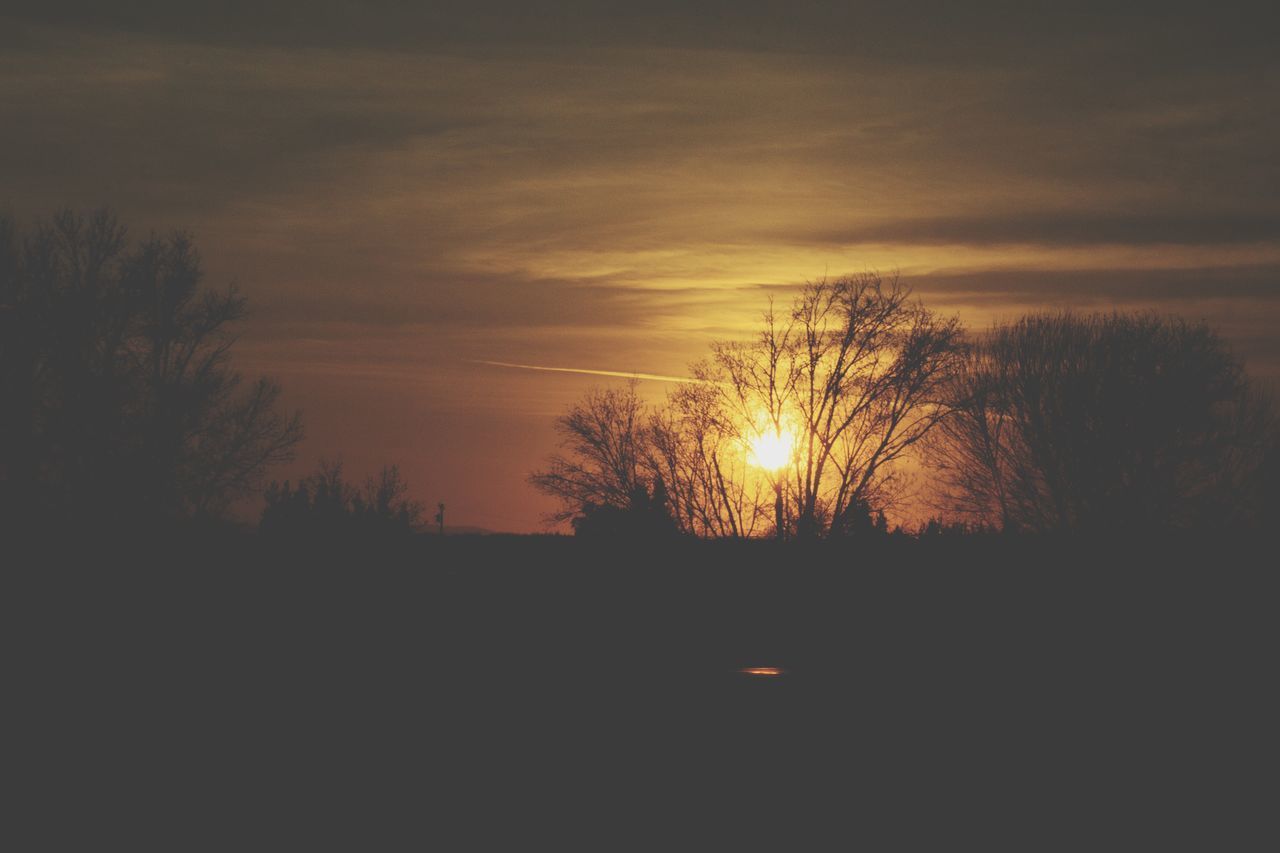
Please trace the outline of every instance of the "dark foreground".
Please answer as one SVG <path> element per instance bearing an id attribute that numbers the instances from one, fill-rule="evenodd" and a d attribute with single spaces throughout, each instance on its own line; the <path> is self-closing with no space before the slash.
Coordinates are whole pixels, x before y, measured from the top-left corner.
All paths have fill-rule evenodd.
<path id="1" fill-rule="evenodd" d="M 25 758 L 16 774 L 44 848 L 63 848 L 68 834 L 152 849 L 468 848 L 715 849 L 737 838 L 789 849 L 957 847 L 1136 849 L 1171 841 L 1190 848 L 1233 849 L 1263 831 L 1275 758 L 1276 584 L 1267 552 L 1195 542 L 1100 543 L 983 539 L 885 540 L 854 548 L 787 548 L 771 543 L 602 548 L 558 538 L 421 539 L 395 545 L 288 543 L 242 538 L 96 544 L 88 553 L 50 545 L 8 566 L 10 741 Z M 743 675 L 748 667 L 778 667 L 778 676 Z"/>

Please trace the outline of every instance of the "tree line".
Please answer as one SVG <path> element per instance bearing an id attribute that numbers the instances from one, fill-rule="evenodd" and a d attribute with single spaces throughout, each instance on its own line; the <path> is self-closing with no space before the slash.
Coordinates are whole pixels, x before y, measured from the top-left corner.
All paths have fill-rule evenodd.
<path id="1" fill-rule="evenodd" d="M 1207 325 L 1153 314 L 1034 314 L 975 335 L 925 307 L 899 279 L 866 274 L 807 283 L 784 311 L 770 304 L 753 339 L 716 343 L 659 405 L 645 404 L 634 384 L 593 390 L 556 421 L 563 447 L 530 482 L 560 502 L 552 521 L 570 522 L 579 534 L 819 539 L 884 532 L 888 516 L 909 502 L 929 508 L 928 532 L 987 530 L 1038 532 L 1259 527 L 1276 518 L 1278 433 L 1274 412 L 1225 343 Z M 300 414 L 283 411 L 277 382 L 245 379 L 229 362 L 237 328 L 248 308 L 237 290 L 206 288 L 194 242 L 182 232 L 130 242 L 125 228 L 106 210 L 83 216 L 64 210 L 25 233 L 0 217 L 0 518 L 13 530 L 53 527 L 119 529 L 225 518 L 234 502 L 257 494 L 266 500 L 260 528 L 289 535 L 407 532 L 421 527 L 423 510 L 393 465 L 359 485 L 345 480 L 340 463 L 326 463 L 296 482 L 266 482 L 270 467 L 292 460 L 304 432 Z"/>
<path id="2" fill-rule="evenodd" d="M 563 447 L 530 482 L 560 502 L 553 520 L 571 522 L 580 534 L 677 532 L 702 537 L 839 538 L 886 529 L 885 514 L 911 500 L 931 513 L 923 531 L 1120 532 L 1258 527 L 1276 517 L 1278 435 L 1275 413 L 1225 343 L 1207 325 L 1149 313 L 1037 313 L 974 335 L 925 307 L 899 279 L 867 274 L 809 282 L 784 312 L 769 306 L 753 341 L 717 343 L 660 405 L 645 405 L 634 384 L 591 391 L 556 422 Z M 760 444 L 785 445 L 785 456 L 766 465 L 752 456 Z"/>

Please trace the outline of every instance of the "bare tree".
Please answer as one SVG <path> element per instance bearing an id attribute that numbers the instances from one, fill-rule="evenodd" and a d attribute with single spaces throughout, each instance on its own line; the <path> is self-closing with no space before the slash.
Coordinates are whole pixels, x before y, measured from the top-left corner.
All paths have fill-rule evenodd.
<path id="1" fill-rule="evenodd" d="M 726 408 L 719 388 L 706 378 L 713 372 L 705 362 L 693 365 L 694 381 L 680 385 L 669 395 L 666 406 L 654 414 L 650 422 L 648 463 L 657 477 L 667 485 L 675 518 L 682 531 L 711 538 L 754 536 L 768 523 L 770 512 L 766 485 L 760 477 L 753 477 L 744 454 L 743 430 Z"/>
<path id="2" fill-rule="evenodd" d="M 621 388 L 593 389 L 565 415 L 557 419 L 556 428 L 561 437 L 562 452 L 551 456 L 548 470 L 532 474 L 529 479 L 533 487 L 560 500 L 560 507 L 549 519 L 556 522 L 568 521 L 590 507 L 628 508 L 639 490 L 649 490 L 650 484 L 646 471 L 647 439 L 645 432 L 645 407 L 637 392 L 637 383 L 633 380 Z"/>
<path id="3" fill-rule="evenodd" d="M 796 299 L 788 315 L 780 318 L 770 305 L 759 338 L 750 344 L 718 344 L 704 379 L 719 390 L 721 403 L 744 433 L 772 430 L 793 435 L 796 445 L 795 457 L 783 472 L 788 521 L 802 537 L 838 534 L 855 522 L 854 514 L 881 507 L 891 498 L 896 476 L 895 466 L 931 429 L 943 412 L 938 391 L 958 357 L 959 321 L 939 318 L 919 303 L 899 280 L 866 274 L 808 283 Z"/>
<path id="4" fill-rule="evenodd" d="M 398 466 L 393 464 L 382 467 L 377 475 L 367 478 L 358 505 L 361 511 L 376 518 L 385 519 L 401 524 L 407 529 L 419 527 L 425 507 L 422 503 L 409 497 L 409 485 L 400 473 Z"/>
<path id="5" fill-rule="evenodd" d="M 1251 513 L 1242 497 L 1252 489 L 1276 431 L 1267 403 L 1251 389 L 1238 360 L 1206 325 L 1148 315 L 1033 315 L 992 330 L 976 344 L 948 390 L 953 412 L 932 435 L 930 446 L 939 506 L 953 515 L 1013 530 L 1106 530 L 1229 523 Z"/>
<path id="6" fill-rule="evenodd" d="M 0 488 L 7 516 L 39 514 L 82 520 L 148 519 L 219 514 L 234 499 L 257 488 L 267 467 L 289 458 L 302 433 L 299 418 L 278 412 L 279 387 L 263 379 L 242 388 L 242 377 L 230 367 L 231 328 L 245 316 L 245 301 L 232 289 L 219 293 L 202 289 L 199 258 L 188 236 L 152 237 L 131 250 L 125 229 L 105 210 L 84 217 L 65 210 L 21 239 L 13 227 L 0 227 L 0 360 L 6 413 L 0 428 Z"/>
<path id="7" fill-rule="evenodd" d="M 265 491 L 266 502 L 259 528 L 267 534 L 330 539 L 334 537 L 408 534 L 421 528 L 424 505 L 410 498 L 408 485 L 395 465 L 384 466 L 376 476 L 368 477 L 361 489 L 344 479 L 342 462 L 321 460 L 316 471 L 296 483 L 272 481 Z"/>
<path id="8" fill-rule="evenodd" d="M 898 281 L 865 275 L 807 284 L 787 315 L 780 317 L 771 306 L 754 342 L 714 344 L 710 359 L 691 365 L 692 378 L 669 393 L 665 406 L 646 415 L 632 385 L 621 391 L 595 391 L 557 422 L 566 454 L 553 456 L 549 470 L 532 476 L 533 485 L 563 501 L 557 520 L 572 518 L 586 506 L 626 507 L 661 490 L 681 531 L 707 537 L 745 537 L 790 529 L 806 538 L 874 528 L 872 516 L 892 499 L 897 464 L 933 426 L 942 412 L 937 392 L 957 358 L 958 322 L 938 318 L 918 303 Z M 795 442 L 795 452 L 764 469 L 751 458 L 762 436 L 785 434 Z"/>

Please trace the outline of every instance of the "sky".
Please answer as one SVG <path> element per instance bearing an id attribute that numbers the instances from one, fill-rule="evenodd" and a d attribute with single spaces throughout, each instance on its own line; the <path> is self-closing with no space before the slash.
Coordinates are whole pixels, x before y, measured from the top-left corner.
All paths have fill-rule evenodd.
<path id="1" fill-rule="evenodd" d="M 330 2 L 3 2 L 0 15 L 0 212 L 27 224 L 60 208 L 112 207 L 136 236 L 182 229 L 195 235 L 210 286 L 237 283 L 252 307 L 234 352 L 240 370 L 276 377 L 308 426 L 297 463 L 274 473 L 293 477 L 338 456 L 355 478 L 396 462 L 423 503 L 445 502 L 448 523 L 512 531 L 538 531 L 551 505 L 525 483 L 555 446 L 554 419 L 590 386 L 620 381 L 614 373 L 646 373 L 641 392 L 656 401 L 713 340 L 749 337 L 770 295 L 782 302 L 806 279 L 872 270 L 900 274 L 927 305 L 978 330 L 1033 309 L 1150 309 L 1209 321 L 1229 340 L 1264 387 L 1280 391 L 1280 18 L 1263 5 L 1211 4 L 1191 14 L 1160 4 L 726 2 L 722 3 Z"/>

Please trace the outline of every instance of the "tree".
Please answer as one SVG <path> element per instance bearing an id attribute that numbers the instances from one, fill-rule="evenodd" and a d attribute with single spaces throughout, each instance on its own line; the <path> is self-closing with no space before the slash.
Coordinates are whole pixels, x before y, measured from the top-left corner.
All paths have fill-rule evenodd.
<path id="1" fill-rule="evenodd" d="M 743 430 L 726 407 L 719 388 L 711 381 L 684 382 L 669 394 L 665 406 L 649 416 L 646 463 L 654 480 L 666 484 L 674 518 L 681 531 L 709 538 L 748 537 L 763 531 L 772 518 L 771 491 L 763 478 L 753 475 L 744 449 Z M 704 362 L 693 366 L 693 374 L 704 377 L 711 372 Z"/>
<path id="2" fill-rule="evenodd" d="M 404 535 L 415 531 L 422 526 L 423 504 L 408 497 L 409 487 L 395 465 L 384 466 L 377 475 L 367 478 L 361 489 L 343 479 L 342 463 L 321 460 L 316 471 L 293 485 L 288 481 L 270 483 L 264 494 L 266 504 L 260 522 L 260 530 L 269 534 L 322 539 L 367 536 Z"/>
<path id="3" fill-rule="evenodd" d="M 634 509 L 639 494 L 666 494 L 674 523 L 684 532 L 713 537 L 746 537 L 788 526 L 801 537 L 850 534 L 876 528 L 875 519 L 892 499 L 898 476 L 897 466 L 942 415 L 939 390 L 958 357 L 959 324 L 953 319 L 940 319 L 911 298 L 907 287 L 871 274 L 806 284 L 787 315 L 781 318 L 770 308 L 755 342 L 714 344 L 710 359 L 691 365 L 692 379 L 676 387 L 658 411 L 646 412 L 632 384 L 624 390 L 594 391 L 557 422 L 564 452 L 552 457 L 550 468 L 530 478 L 537 488 L 562 500 L 556 520 L 568 520 L 591 508 Z M 762 434 L 785 435 L 792 439 L 796 451 L 765 472 L 751 461 L 752 448 Z"/>
<path id="4" fill-rule="evenodd" d="M 995 327 L 972 347 L 962 368 L 955 373 L 947 393 L 952 412 L 932 435 L 930 450 L 940 508 L 955 516 L 1011 530 L 1113 531 L 1165 527 L 1193 528 L 1243 522 L 1257 511 L 1244 496 L 1258 492 L 1268 447 L 1274 447 L 1275 423 L 1267 404 L 1251 387 L 1238 360 L 1206 325 L 1148 314 L 1077 315 L 1033 314 L 1014 323 Z"/>
<path id="5" fill-rule="evenodd" d="M 680 531 L 669 510 L 667 495 L 660 479 L 651 489 L 639 485 L 633 492 L 626 507 L 587 504 L 570 520 L 576 536 L 584 538 L 659 541 L 673 537 Z"/>
<path id="6" fill-rule="evenodd" d="M 279 386 L 263 378 L 247 385 L 229 363 L 233 326 L 245 317 L 247 303 L 233 288 L 218 293 L 201 287 L 200 260 L 188 235 L 153 236 L 130 248 L 125 228 L 106 210 L 83 216 L 64 210 L 23 236 L 9 222 L 0 224 L 0 390 L 4 403 L 0 424 L 0 510 L 8 522 L 38 518 L 103 524 L 217 516 L 235 499 L 257 489 L 268 466 L 289 459 L 303 432 L 298 415 L 286 416 L 278 411 Z"/>
<path id="7" fill-rule="evenodd" d="M 621 510 L 627 508 L 635 491 L 647 485 L 643 466 L 644 444 L 643 426 L 644 406 L 637 393 L 637 382 L 633 381 L 618 389 L 590 389 L 582 401 L 556 420 L 556 429 L 560 436 L 562 452 L 551 455 L 548 470 L 531 474 L 530 482 L 537 489 L 559 500 L 561 506 L 549 519 L 556 522 L 568 521 L 587 507 L 610 507 Z"/>
<path id="8" fill-rule="evenodd" d="M 563 451 L 550 457 L 548 470 L 532 474 L 529 479 L 534 488 L 559 500 L 559 509 L 548 518 L 553 522 L 572 521 L 577 533 L 635 533 L 674 530 L 676 526 L 670 515 L 666 487 L 653 460 L 652 434 L 648 428 L 645 406 L 637 392 L 637 382 L 633 380 L 621 388 L 590 390 L 584 399 L 556 421 Z"/>
<path id="9" fill-rule="evenodd" d="M 717 391 L 718 404 L 745 444 L 762 431 L 791 435 L 795 445 L 793 458 L 780 473 L 788 518 L 798 536 L 838 535 L 859 525 L 857 516 L 885 508 L 893 499 L 898 481 L 897 465 L 944 414 L 939 392 L 958 358 L 960 331 L 958 320 L 940 318 L 912 298 L 910 290 L 896 278 L 885 280 L 871 273 L 807 283 L 786 315 L 780 318 L 770 306 L 756 342 L 716 344 L 711 361 L 696 368 L 695 377 Z"/>

